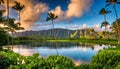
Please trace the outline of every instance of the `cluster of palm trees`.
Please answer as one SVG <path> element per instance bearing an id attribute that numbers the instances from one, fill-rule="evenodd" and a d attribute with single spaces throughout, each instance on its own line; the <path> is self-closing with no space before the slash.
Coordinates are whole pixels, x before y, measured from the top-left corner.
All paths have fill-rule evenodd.
<path id="1" fill-rule="evenodd" d="M 15 19 L 14 18 L 10 18 L 9 15 L 9 0 L 6 0 L 7 4 L 7 10 L 3 10 L 2 10 L 1 6 L 2 8 L 1 4 L 4 4 L 5 2 L 5 0 L 0 0 L 0 19 L 0 23 L 4 25 L 3 29 L 7 31 L 8 33 L 11 32 L 12 34 L 17 32 L 15 31 L 18 30 L 24 30 L 24 28 L 19 26 L 21 25 L 20 18 L 20 14 L 24 7 L 24 5 L 21 5 L 19 2 L 15 1 L 15 5 L 11 8 L 13 9 L 17 11 L 18 11 L 19 17 L 19 23 L 15 23 Z M 3 14 L 5 11 L 7 11 L 7 18 L 4 17 Z M 8 46 L 10 42 L 9 41 L 9 35 L 7 39 L 8 41 Z M 12 42 L 13 44 L 13 40 L 12 38 Z"/>
<path id="2" fill-rule="evenodd" d="M 118 44 L 120 44 L 120 20 L 117 13 L 116 4 L 120 4 L 120 0 L 106 0 L 106 4 L 105 8 L 102 8 L 99 13 L 99 14 L 104 15 L 104 18 L 105 20 L 101 25 L 102 28 L 104 25 L 105 29 L 105 37 L 106 39 L 106 34 L 107 30 L 106 32 L 107 25 L 109 25 L 109 24 L 106 19 L 106 14 L 110 13 L 111 11 L 106 10 L 107 7 L 112 6 L 115 13 L 116 19 L 114 23 L 113 21 L 111 28 L 114 32 L 116 35 L 117 37 L 118 35 L 117 39 L 118 37 Z"/>

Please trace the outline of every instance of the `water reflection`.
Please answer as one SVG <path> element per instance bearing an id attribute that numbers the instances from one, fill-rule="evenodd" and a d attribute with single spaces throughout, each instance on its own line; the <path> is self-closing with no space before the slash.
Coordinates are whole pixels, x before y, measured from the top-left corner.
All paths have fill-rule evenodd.
<path id="1" fill-rule="evenodd" d="M 59 55 L 57 54 L 68 57 L 69 58 L 70 58 L 76 62 L 76 64 L 80 64 L 84 62 L 85 63 L 89 63 L 93 55 L 94 55 L 100 50 L 104 48 L 108 48 L 107 47 L 106 45 L 101 45 L 101 46 L 98 44 L 84 43 L 78 42 L 80 43 L 75 43 L 65 42 L 67 43 L 63 42 L 44 42 L 40 43 L 42 42 L 36 43 L 35 42 L 31 43 L 18 45 L 14 45 L 13 47 L 13 51 L 17 53 L 20 53 L 22 55 L 29 56 L 33 54 L 34 53 L 38 53 L 41 55 L 39 56 L 46 57 L 52 55 Z M 7 46 L 4 46 L 4 48 L 7 48 Z"/>

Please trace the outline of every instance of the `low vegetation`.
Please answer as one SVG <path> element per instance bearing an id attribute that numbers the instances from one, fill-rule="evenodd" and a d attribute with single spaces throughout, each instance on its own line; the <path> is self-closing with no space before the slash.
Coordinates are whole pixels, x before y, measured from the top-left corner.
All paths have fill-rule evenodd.
<path id="1" fill-rule="evenodd" d="M 81 64 L 80 66 L 76 66 L 70 58 L 68 58 L 61 56 L 57 55 L 53 56 L 46 57 L 48 58 L 39 57 L 39 54 L 33 54 L 33 56 L 22 56 L 18 54 L 11 51 L 4 50 L 0 51 L 0 69 L 120 69 L 120 50 L 119 52 L 120 48 L 118 47 L 116 48 L 111 48 L 104 50 L 99 51 L 98 54 L 93 57 L 91 62 L 88 64 Z"/>

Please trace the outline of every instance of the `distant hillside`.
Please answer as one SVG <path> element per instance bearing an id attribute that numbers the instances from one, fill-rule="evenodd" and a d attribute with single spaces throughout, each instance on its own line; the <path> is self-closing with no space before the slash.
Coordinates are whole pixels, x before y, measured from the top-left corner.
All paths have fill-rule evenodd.
<path id="1" fill-rule="evenodd" d="M 56 38 L 68 38 L 72 37 L 75 38 L 79 38 L 81 35 L 81 37 L 85 37 L 87 35 L 92 35 L 92 33 L 95 33 L 94 30 L 88 29 L 72 30 L 64 29 L 58 28 L 56 29 L 43 30 L 39 31 L 30 31 L 20 32 L 16 34 L 13 35 L 18 36 L 35 36 L 48 37 L 52 37 L 52 38 L 56 36 Z"/>

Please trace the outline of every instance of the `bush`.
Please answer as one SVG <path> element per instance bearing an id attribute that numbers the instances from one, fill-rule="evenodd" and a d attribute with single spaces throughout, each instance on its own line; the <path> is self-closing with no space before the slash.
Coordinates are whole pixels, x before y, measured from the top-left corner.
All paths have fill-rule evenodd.
<path id="1" fill-rule="evenodd" d="M 0 69 L 7 69 L 5 68 L 9 67 L 10 63 L 10 60 L 5 56 L 0 54 Z"/>
<path id="2" fill-rule="evenodd" d="M 63 56 L 56 55 L 54 56 L 50 56 L 46 58 L 39 58 L 39 54 L 37 53 L 38 54 L 33 54 L 33 56 L 27 56 L 29 57 L 22 56 L 16 53 L 14 53 L 10 51 L 0 51 L 0 69 L 6 69 L 4 68 L 11 69 L 120 69 L 120 51 L 118 50 L 112 50 L 106 49 L 108 50 L 99 51 L 99 53 L 93 57 L 91 62 L 88 64 L 82 64 L 79 66 L 75 66 L 75 65 L 72 60 Z"/>
<path id="3" fill-rule="evenodd" d="M 56 56 L 58 55 L 54 56 L 51 56 L 46 59 L 47 61 L 47 67 L 48 65 L 49 69 L 53 69 L 51 68 L 56 69 L 74 69 L 74 65 L 75 66 L 71 59 L 61 56 Z"/>
<path id="4" fill-rule="evenodd" d="M 99 64 L 101 69 L 111 69 L 112 67 L 112 69 L 116 67 L 116 65 L 117 67 L 120 61 L 120 51 L 118 50 L 104 50 L 102 51 L 101 51 L 96 55 L 93 57 L 91 64 Z"/>
<path id="5" fill-rule="evenodd" d="M 76 68 L 79 69 L 103 69 L 99 67 L 102 67 L 98 64 L 82 64 Z"/>

